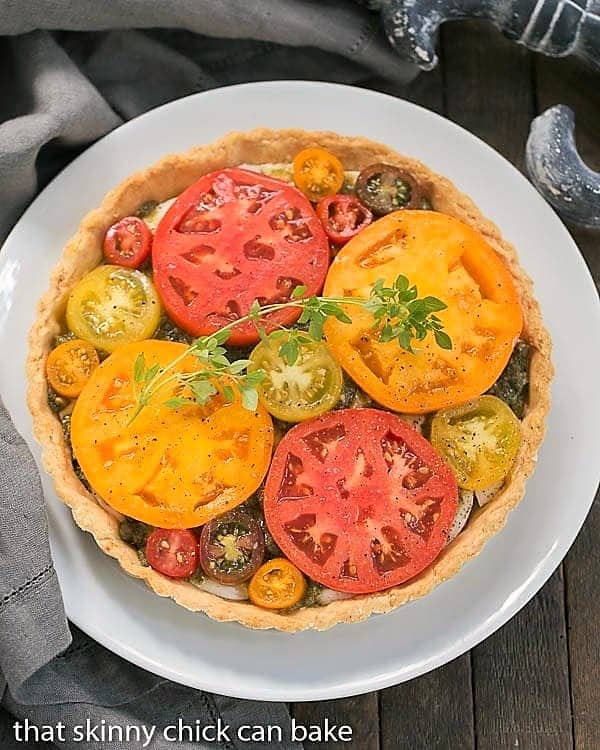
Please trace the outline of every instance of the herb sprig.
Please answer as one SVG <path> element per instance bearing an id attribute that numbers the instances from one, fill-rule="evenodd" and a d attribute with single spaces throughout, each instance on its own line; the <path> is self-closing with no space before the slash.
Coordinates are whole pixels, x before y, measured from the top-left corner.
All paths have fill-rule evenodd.
<path id="1" fill-rule="evenodd" d="M 382 279 L 377 280 L 373 287 L 370 297 L 365 304 L 366 309 L 372 312 L 376 322 L 379 342 L 388 342 L 396 339 L 403 350 L 413 353 L 412 340 L 422 341 L 429 332 L 433 332 L 436 343 L 441 349 L 452 350 L 451 338 L 443 331 L 443 323 L 435 313 L 446 309 L 447 305 L 436 297 L 429 296 L 419 299 L 416 285 L 410 286 L 407 278 L 401 275 L 396 278 L 393 287 L 385 287 Z"/>
<path id="2" fill-rule="evenodd" d="M 278 353 L 289 366 L 296 364 L 303 345 L 323 339 L 325 322 L 332 317 L 345 324 L 353 322 L 348 309 L 354 306 L 371 312 L 374 319 L 373 330 L 377 339 L 383 343 L 396 341 L 403 350 L 414 353 L 413 340 L 422 341 L 431 332 L 438 346 L 449 351 L 453 345 L 437 314 L 448 306 L 436 297 L 430 296 L 419 298 L 417 288 L 403 275 L 399 275 L 391 287 L 386 287 L 383 278 L 375 282 L 368 298 L 346 297 L 305 296 L 306 288 L 302 286 L 294 287 L 289 301 L 261 306 L 256 300 L 247 314 L 231 322 L 212 334 L 195 339 L 187 349 L 163 368 L 156 364 L 148 368 L 143 353 L 139 354 L 134 365 L 134 375 L 136 406 L 130 422 L 145 408 L 158 390 L 171 383 L 176 383 L 175 394 L 165 402 L 166 407 L 175 408 L 191 404 L 203 406 L 220 391 L 227 402 L 234 402 L 236 389 L 245 408 L 254 411 L 258 404 L 258 386 L 267 375 L 262 369 L 248 371 L 250 359 L 229 360 L 225 346 L 233 328 L 249 321 L 255 325 L 261 338 L 276 342 L 280 340 Z M 262 320 L 270 314 L 287 308 L 299 308 L 301 312 L 298 319 L 299 329 L 286 329 L 281 326 L 268 334 Z M 197 357 L 199 368 L 188 372 L 175 371 L 176 367 L 189 356 Z"/>

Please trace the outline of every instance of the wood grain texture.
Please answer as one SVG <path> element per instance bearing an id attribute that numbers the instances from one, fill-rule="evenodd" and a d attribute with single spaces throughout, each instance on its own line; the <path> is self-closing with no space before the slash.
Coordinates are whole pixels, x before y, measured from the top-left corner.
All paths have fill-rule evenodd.
<path id="1" fill-rule="evenodd" d="M 470 658 L 467 654 L 450 663 L 415 680 L 381 691 L 380 698 L 381 750 L 475 750 Z"/>
<path id="2" fill-rule="evenodd" d="M 572 746 L 572 736 L 563 579 L 559 570 L 529 606 L 503 628 L 472 652 L 473 684 L 476 741 L 478 750 L 499 750 L 516 747 L 534 750 L 569 750 Z M 530 54 L 504 39 L 495 31 L 480 23 L 467 23 L 455 28 L 447 27 L 443 36 L 447 110 L 448 116 L 490 144 L 519 168 L 523 166 L 524 147 L 536 104 L 533 87 L 533 60 Z"/>
<path id="3" fill-rule="evenodd" d="M 502 628 L 472 651 L 475 722 L 478 750 L 500 750 L 517 747 L 521 750 L 569 750 L 573 747 L 569 689 L 563 577 L 559 569 L 532 602 Z"/>
<path id="4" fill-rule="evenodd" d="M 326 717 L 331 724 L 341 725 L 345 724 L 351 726 L 353 730 L 351 742 L 336 743 L 341 747 L 351 750 L 379 750 L 379 726 L 378 693 L 371 693 L 366 695 L 337 700 L 296 704 L 292 706 L 292 714 L 297 721 L 305 726 L 313 724 L 323 726 Z M 304 750 L 328 750 L 333 744 L 304 741 Z"/>
<path id="5" fill-rule="evenodd" d="M 600 566 L 600 492 L 589 516 L 565 562 L 567 615 L 568 623 L 571 686 L 575 750 L 597 750 L 600 746 L 600 712 L 598 706 L 600 687 L 600 615 L 598 604 L 600 597 L 599 573 Z"/>
<path id="6" fill-rule="evenodd" d="M 600 712 L 597 707 L 600 690 L 600 611 L 598 604 L 600 597 L 600 544 L 600 510 L 598 497 L 584 526 L 565 561 L 566 604 L 575 750 L 597 750 L 600 746 Z M 537 103 L 540 112 L 559 102 L 567 104 L 575 111 L 577 145 L 584 160 L 594 169 L 600 169 L 600 77 L 574 59 L 552 60 L 540 58 L 536 62 L 536 81 Z M 596 285 L 600 286 L 600 232 L 571 227 L 571 231 L 594 277 Z"/>
<path id="7" fill-rule="evenodd" d="M 534 101 L 532 87 L 532 61 L 529 53 L 505 39 L 494 29 L 482 22 L 469 22 L 443 27 L 442 41 L 445 61 L 444 74 L 448 117 L 479 137 L 497 150 L 518 167 L 522 168 L 526 138 L 530 121 L 534 112 Z"/>
<path id="8" fill-rule="evenodd" d="M 445 114 L 444 104 L 443 77 L 443 70 L 440 66 L 430 73 L 422 73 L 408 85 L 401 86 L 379 77 L 368 78 L 360 83 L 362 87 L 374 90 L 407 100 L 439 114 Z M 398 125 L 401 133 L 402 127 L 401 121 Z"/>

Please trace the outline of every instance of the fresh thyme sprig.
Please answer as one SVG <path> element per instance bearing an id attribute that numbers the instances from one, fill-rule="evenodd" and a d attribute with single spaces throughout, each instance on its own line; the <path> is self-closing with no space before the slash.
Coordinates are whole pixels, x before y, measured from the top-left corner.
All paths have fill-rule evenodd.
<path id="1" fill-rule="evenodd" d="M 396 339 L 403 350 L 413 353 L 412 340 L 422 341 L 429 332 L 433 332 L 436 343 L 441 349 L 452 350 L 451 338 L 443 330 L 443 323 L 435 313 L 446 309 L 447 305 L 436 297 L 429 296 L 419 299 L 416 285 L 410 286 L 407 278 L 401 275 L 396 278 L 393 287 L 385 287 L 382 278 L 375 282 L 370 297 L 365 303 L 365 308 L 372 312 L 375 319 L 374 329 L 378 331 L 378 339 L 382 342 L 388 342 Z"/>
<path id="2" fill-rule="evenodd" d="M 222 344 L 229 338 L 230 329 L 222 329 L 211 335 L 199 337 L 178 357 L 162 370 L 157 364 L 147 368 L 143 352 L 139 354 L 134 365 L 134 381 L 136 388 L 136 409 L 130 420 L 130 423 L 148 403 L 157 390 L 173 382 L 177 384 L 175 395 L 168 399 L 164 404 L 170 408 L 178 408 L 192 404 L 205 405 L 210 398 L 218 393 L 215 381 L 219 383 L 224 397 L 229 403 L 235 399 L 235 388 L 239 393 L 244 407 L 252 411 L 256 410 L 258 402 L 257 386 L 265 378 L 265 373 L 261 370 L 251 373 L 246 372 L 250 361 L 242 358 L 231 363 L 227 357 L 227 351 Z M 200 365 L 199 369 L 188 372 L 171 372 L 176 366 L 190 355 L 196 356 Z"/>
<path id="3" fill-rule="evenodd" d="M 420 299 L 415 285 L 411 285 L 405 276 L 399 274 L 392 287 L 386 287 L 383 279 L 376 280 L 368 298 L 311 296 L 305 298 L 306 288 L 300 285 L 293 290 L 289 301 L 261 306 L 256 300 L 247 314 L 231 322 L 213 334 L 196 338 L 184 352 L 163 368 L 156 364 L 148 368 L 143 354 L 138 355 L 134 365 L 134 375 L 136 406 L 130 422 L 137 416 L 159 389 L 171 383 L 176 383 L 175 394 L 164 404 L 174 409 L 191 404 L 204 405 L 220 391 L 227 402 L 234 402 L 236 389 L 245 408 L 254 411 L 258 403 L 257 387 L 267 375 L 263 370 L 247 371 L 250 360 L 240 359 L 230 363 L 225 345 L 233 328 L 249 321 L 255 325 L 261 338 L 275 342 L 280 341 L 278 353 L 289 366 L 295 364 L 304 345 L 323 339 L 325 322 L 332 317 L 346 324 L 353 322 L 346 308 L 354 306 L 363 308 L 372 313 L 374 320 L 373 330 L 378 340 L 384 343 L 396 340 L 402 349 L 414 354 L 413 340 L 422 341 L 430 331 L 440 349 L 452 349 L 451 338 L 443 331 L 443 323 L 435 313 L 446 309 L 447 305 L 436 297 L 428 296 Z M 298 321 L 301 329 L 286 329 L 281 326 L 268 334 L 263 324 L 263 317 L 280 310 L 293 307 L 302 309 Z M 177 365 L 190 356 L 197 357 L 200 367 L 196 370 L 185 372 L 174 371 Z"/>

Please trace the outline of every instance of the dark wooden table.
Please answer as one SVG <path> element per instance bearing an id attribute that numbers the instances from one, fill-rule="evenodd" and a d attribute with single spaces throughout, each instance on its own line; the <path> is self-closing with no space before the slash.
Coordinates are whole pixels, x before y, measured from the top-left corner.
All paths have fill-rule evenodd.
<path id="1" fill-rule="evenodd" d="M 537 596 L 511 621 L 475 649 L 442 668 L 402 685 L 359 697 L 315 703 L 294 704 L 292 711 L 299 722 L 321 724 L 326 716 L 336 724 L 350 724 L 354 729 L 354 741 L 336 746 L 362 750 L 502 750 L 507 747 L 522 750 L 600 750 L 600 505 L 596 503 L 568 556 Z M 570 58 L 559 60 L 536 56 L 509 42 L 484 23 L 460 23 L 443 28 L 439 67 L 430 74 L 423 73 L 408 87 L 393 86 L 381 79 L 367 79 L 362 85 L 414 101 L 447 117 L 474 133 L 522 169 L 525 143 L 531 118 L 554 103 L 568 103 L 576 112 L 578 147 L 590 166 L 600 170 L 600 77 Z M 600 280 L 600 233 L 570 228 L 598 284 Z M 306 743 L 307 750 L 333 746 Z M 565 288 L 565 304 L 569 304 L 569 290 Z"/>

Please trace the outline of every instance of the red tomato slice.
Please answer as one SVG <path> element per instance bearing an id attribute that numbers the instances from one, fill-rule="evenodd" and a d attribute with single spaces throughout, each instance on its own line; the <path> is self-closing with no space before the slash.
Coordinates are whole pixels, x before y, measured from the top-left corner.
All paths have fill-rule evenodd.
<path id="1" fill-rule="evenodd" d="M 296 425 L 282 439 L 275 452 L 264 493 L 264 512 L 269 531 L 288 558 L 309 577 L 335 590 L 354 593 L 369 593 L 400 584 L 417 575 L 433 561 L 444 546 L 457 510 L 457 484 L 451 470 L 423 437 L 398 416 L 375 409 L 351 409 L 331 412 L 316 420 Z"/>
<path id="2" fill-rule="evenodd" d="M 299 285 L 305 286 L 307 297 L 320 291 L 327 271 L 329 254 L 327 238 L 307 198 L 297 189 L 282 181 L 240 169 L 226 169 L 203 176 L 180 196 L 160 222 L 154 241 L 153 252 L 154 280 L 168 315 L 182 328 L 194 336 L 208 335 L 247 313 L 256 298 L 261 305 L 289 301 L 292 290 Z M 228 343 L 245 346 L 258 340 L 257 331 L 251 321 L 234 328 Z M 291 308 L 273 314 L 265 328 L 291 324 L 299 317 L 300 310 Z"/>
<path id="3" fill-rule="evenodd" d="M 105 236 L 103 247 L 104 256 L 109 263 L 136 269 L 147 259 L 150 254 L 153 236 L 151 230 L 143 220 L 134 216 L 124 218 L 109 228 Z"/>
<path id="4" fill-rule="evenodd" d="M 324 198 L 318 203 L 316 211 L 328 237 L 335 244 L 343 244 L 371 223 L 373 219 L 373 213 L 354 196 L 340 194 Z"/>
<path id="5" fill-rule="evenodd" d="M 188 529 L 155 529 L 147 539 L 145 551 L 146 557 L 152 568 L 167 576 L 175 578 L 183 578 L 191 576 L 195 571 L 199 563 L 198 550 L 198 541 L 193 532 Z"/>

